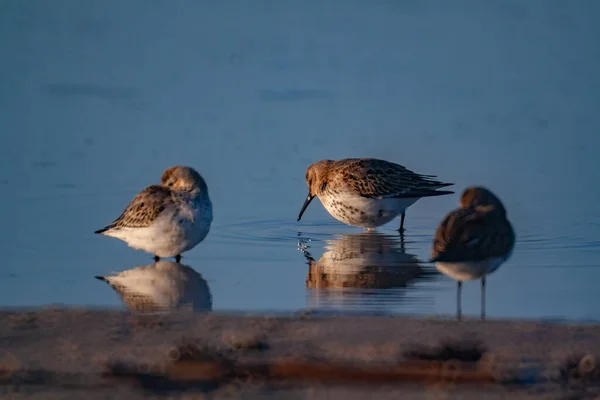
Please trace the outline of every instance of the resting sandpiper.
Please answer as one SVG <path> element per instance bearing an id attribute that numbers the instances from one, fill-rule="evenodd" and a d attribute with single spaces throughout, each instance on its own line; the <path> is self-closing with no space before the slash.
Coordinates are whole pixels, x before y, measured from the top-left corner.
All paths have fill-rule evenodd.
<path id="1" fill-rule="evenodd" d="M 432 260 L 439 271 L 458 281 L 458 305 L 460 318 L 460 293 L 463 280 L 472 280 L 481 278 L 482 294 L 482 317 L 484 317 L 485 303 L 485 277 L 496 270 L 504 262 L 511 256 L 515 241 L 515 234 L 511 224 L 507 219 L 505 207 L 499 199 L 488 189 L 481 187 L 469 187 L 463 193 L 460 200 L 460 208 L 449 213 L 442 221 L 436 230 L 432 251 Z"/>
<path id="2" fill-rule="evenodd" d="M 315 196 L 319 197 L 326 210 L 336 219 L 346 224 L 371 229 L 386 224 L 401 214 L 400 232 L 404 232 L 405 209 L 423 197 L 437 196 L 455 193 L 451 191 L 439 191 L 435 189 L 452 185 L 435 180 L 435 176 L 418 174 L 398 164 L 382 160 L 367 158 L 356 158 L 339 160 L 322 160 L 309 166 L 306 173 L 306 182 L 310 190 L 298 216 L 298 222 L 308 206 Z"/>
<path id="3" fill-rule="evenodd" d="M 178 262 L 181 258 L 181 253 L 191 249 L 203 240 L 209 232 L 212 221 L 212 204 L 210 200 L 206 183 L 199 173 L 190 167 L 176 166 L 167 169 L 162 176 L 160 185 L 153 185 L 146 188 L 136 196 L 117 219 L 109 225 L 95 232 L 123 240 L 131 247 L 155 254 L 155 260 L 166 257 L 176 256 Z"/>

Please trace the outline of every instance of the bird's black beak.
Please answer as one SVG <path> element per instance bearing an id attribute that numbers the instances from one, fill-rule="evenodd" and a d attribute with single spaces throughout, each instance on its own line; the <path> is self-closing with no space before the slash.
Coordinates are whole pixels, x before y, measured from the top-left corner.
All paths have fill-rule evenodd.
<path id="1" fill-rule="evenodd" d="M 297 221 L 300 221 L 303 214 L 308 206 L 315 196 L 311 196 L 310 193 L 309 193 L 302 207 L 298 216 Z"/>

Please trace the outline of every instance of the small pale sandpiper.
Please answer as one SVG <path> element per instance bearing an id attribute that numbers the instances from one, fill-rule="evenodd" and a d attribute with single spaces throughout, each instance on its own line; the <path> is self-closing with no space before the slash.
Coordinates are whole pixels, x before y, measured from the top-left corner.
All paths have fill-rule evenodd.
<path id="1" fill-rule="evenodd" d="M 462 281 L 467 280 L 481 279 L 482 301 L 482 318 L 485 318 L 485 276 L 492 273 L 511 256 L 515 241 L 515 234 L 511 224 L 507 219 L 506 210 L 501 201 L 488 189 L 481 187 L 469 187 L 462 194 L 459 208 L 449 213 L 442 221 L 436 231 L 433 244 L 431 261 L 436 263 L 437 270 L 458 281 L 457 301 L 458 305 L 458 315 L 460 319 L 460 300 Z"/>
<path id="2" fill-rule="evenodd" d="M 450 194 L 455 192 L 436 190 L 454 184 L 437 181 L 434 176 L 418 174 L 398 164 L 382 160 L 367 158 L 356 158 L 339 160 L 323 160 L 310 165 L 306 172 L 306 182 L 310 190 L 298 216 L 298 222 L 308 206 L 316 195 L 326 209 L 334 218 L 346 224 L 371 229 L 386 224 L 401 214 L 400 232 L 404 231 L 405 210 L 422 197 L 429 197 Z"/>
<path id="3" fill-rule="evenodd" d="M 163 257 L 170 257 L 175 256 L 178 262 L 181 258 L 181 253 L 190 250 L 203 240 L 209 232 L 212 221 L 212 205 L 204 179 L 194 169 L 184 166 L 176 166 L 167 169 L 162 176 L 160 185 L 151 185 L 138 194 L 115 221 L 94 233 L 113 237 L 123 240 L 131 247 L 154 254 L 156 261 Z"/>

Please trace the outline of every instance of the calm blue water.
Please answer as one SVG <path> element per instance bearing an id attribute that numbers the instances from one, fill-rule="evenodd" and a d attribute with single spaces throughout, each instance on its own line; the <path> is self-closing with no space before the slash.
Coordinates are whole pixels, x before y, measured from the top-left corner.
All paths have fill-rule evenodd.
<path id="1" fill-rule="evenodd" d="M 485 184 L 503 199 L 519 238 L 512 258 L 487 280 L 487 316 L 492 317 L 600 319 L 600 184 L 600 24 L 599 1 L 377 1 L 329 0 L 288 2 L 259 0 L 148 2 L 142 0 L 81 2 L 77 0 L 31 1 L 3 0 L 0 7 L 0 306 L 25 306 L 55 304 L 123 307 L 116 292 L 93 277 L 151 264 L 150 255 L 130 249 L 120 241 L 92 234 L 115 218 L 138 191 L 158 181 L 164 168 L 178 163 L 193 166 L 206 177 L 216 214 L 209 238 L 184 256 L 183 263 L 197 271 L 210 287 L 213 310 L 255 310 L 296 311 L 302 309 L 385 312 L 424 315 L 455 315 L 456 283 L 425 264 L 436 225 L 456 205 L 459 191 L 471 184 Z M 408 210 L 404 245 L 395 232 L 399 220 L 384 226 L 374 239 L 365 239 L 360 229 L 344 226 L 328 215 L 316 200 L 299 223 L 295 221 L 307 191 L 304 181 L 305 168 L 315 160 L 370 156 L 398 162 L 413 170 L 456 183 L 456 195 L 421 200 Z M 463 314 L 479 315 L 479 281 L 463 284 Z M 346 254 L 356 246 L 367 246 L 365 253 Z M 349 261 L 326 262 L 338 252 Z"/>

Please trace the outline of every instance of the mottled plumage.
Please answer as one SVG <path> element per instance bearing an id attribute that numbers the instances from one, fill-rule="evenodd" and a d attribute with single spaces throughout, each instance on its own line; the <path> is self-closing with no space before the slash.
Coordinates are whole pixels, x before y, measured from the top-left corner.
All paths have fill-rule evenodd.
<path id="1" fill-rule="evenodd" d="M 515 243 L 515 234 L 511 224 L 507 218 L 505 208 L 499 199 L 489 190 L 481 187 L 470 187 L 463 192 L 460 202 L 460 208 L 449 213 L 442 221 L 438 227 L 434 238 L 432 250 L 432 260 L 439 271 L 458 281 L 458 314 L 460 318 L 460 294 L 463 280 L 482 279 L 482 318 L 485 314 L 485 277 L 501 266 L 511 256 Z"/>
<path id="2" fill-rule="evenodd" d="M 155 258 L 176 256 L 179 261 L 181 253 L 189 250 L 202 241 L 209 232 L 212 219 L 212 206 L 205 181 L 196 171 L 189 167 L 178 166 L 169 168 L 163 173 L 160 185 L 153 185 L 146 188 L 135 197 L 117 219 L 107 226 L 94 233 L 115 237 L 124 241 L 131 247 L 155 254 Z"/>
<path id="3" fill-rule="evenodd" d="M 398 164 L 382 160 L 366 158 L 336 160 L 323 160 L 309 166 L 306 173 L 306 182 L 310 191 L 298 217 L 299 221 L 306 208 L 315 196 L 319 197 L 324 206 L 333 217 L 344 223 L 351 225 L 372 228 L 383 225 L 401 214 L 402 218 L 400 230 L 403 230 L 403 226 L 405 209 L 416 202 L 418 198 L 451 194 L 453 191 L 440 191 L 435 189 L 453 185 L 436 180 L 435 176 L 418 174 Z"/>
<path id="4" fill-rule="evenodd" d="M 325 164 L 329 172 L 329 179 L 325 185 L 331 185 L 331 190 L 346 188 L 363 197 L 372 198 L 382 198 L 389 197 L 396 198 L 446 194 L 440 192 L 432 193 L 438 188 L 453 185 L 435 180 L 434 176 L 418 174 L 398 164 L 382 160 L 362 158 L 364 159 L 347 159 Z"/>
<path id="5" fill-rule="evenodd" d="M 101 233 L 107 230 L 126 227 L 131 228 L 147 227 L 164 211 L 166 207 L 173 205 L 175 202 L 173 192 L 168 188 L 156 185 L 152 185 L 140 192 L 131 202 L 116 220 L 106 227 L 94 233 Z"/>

